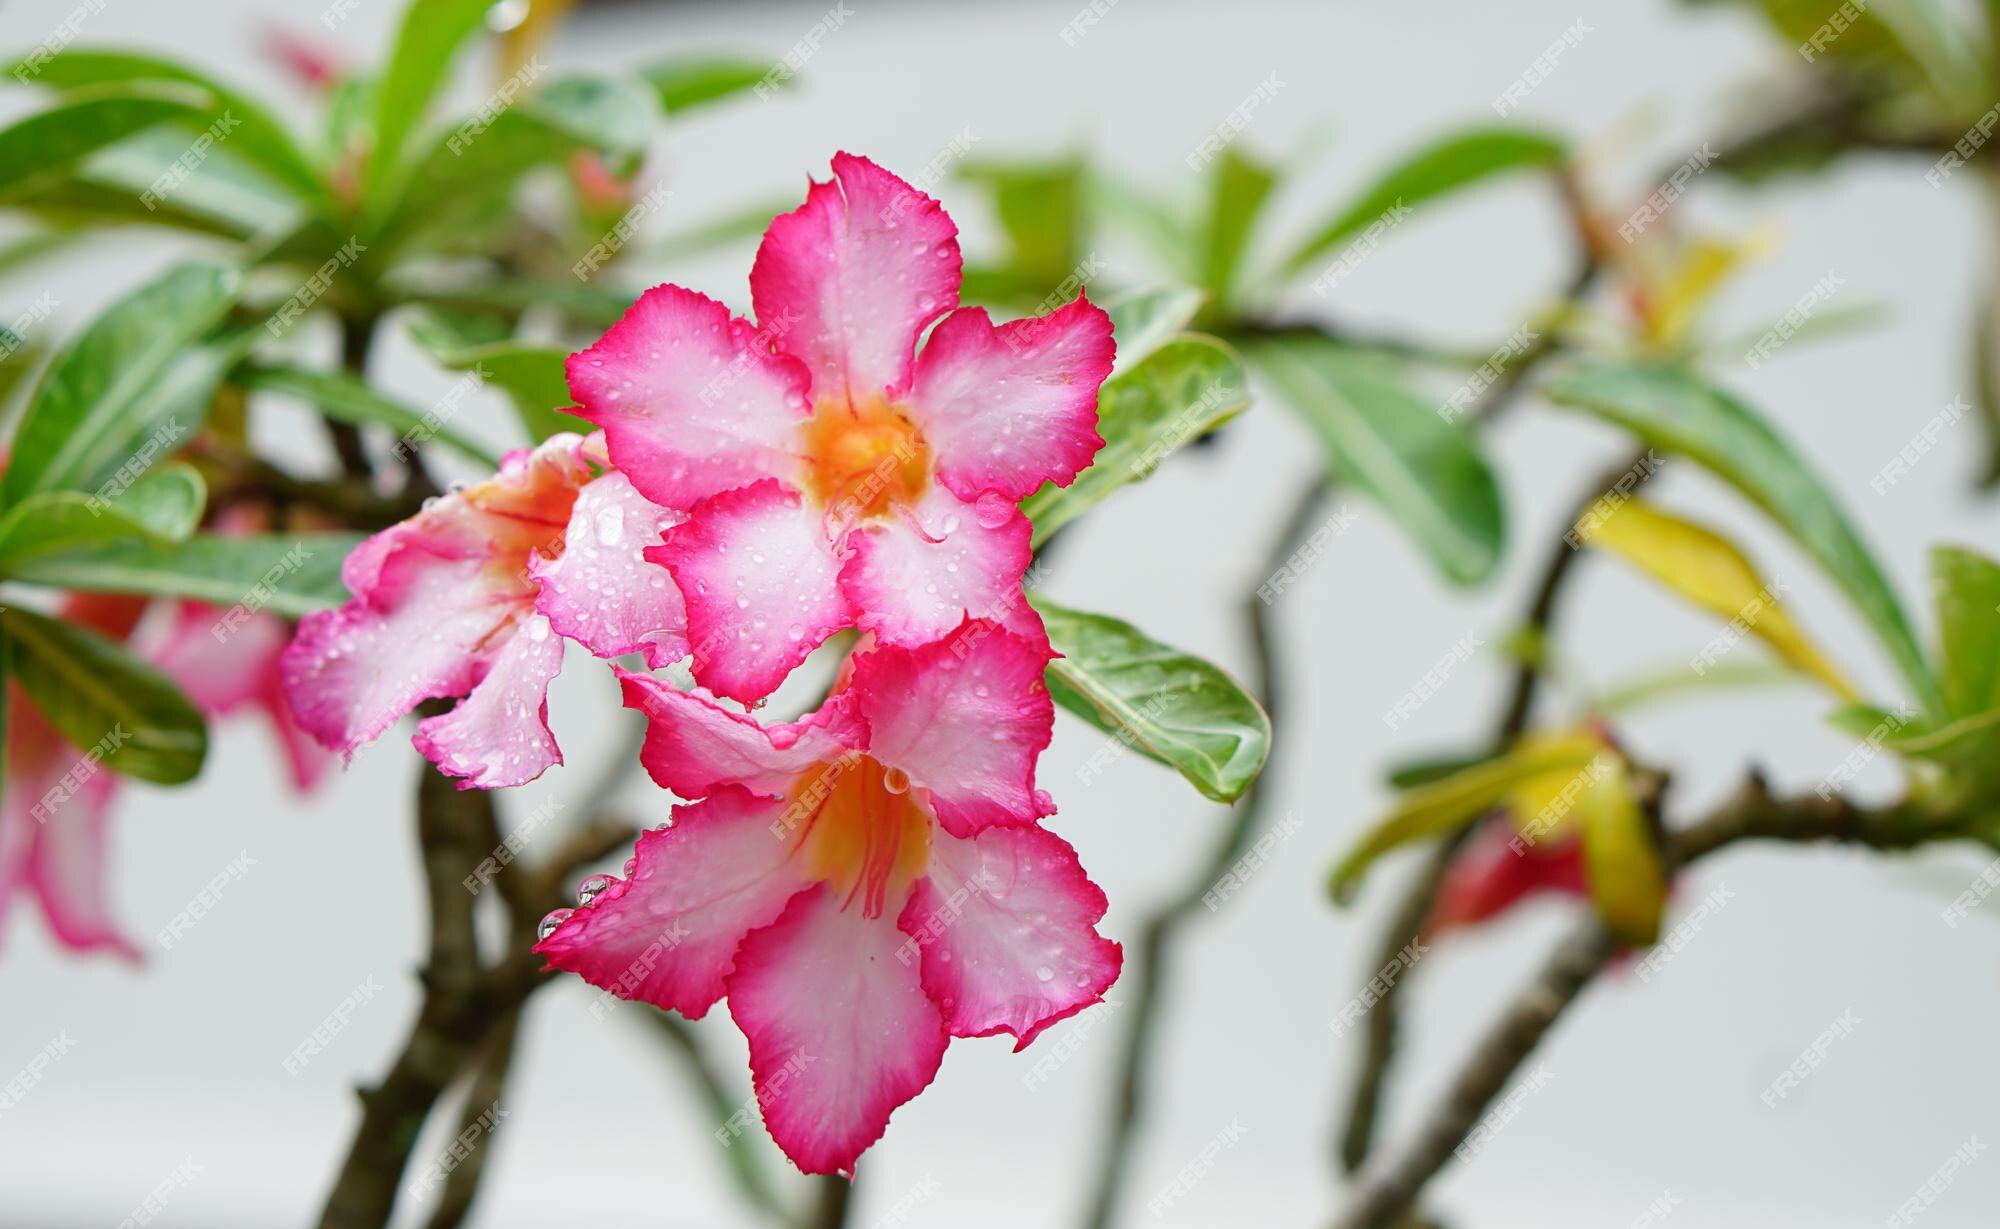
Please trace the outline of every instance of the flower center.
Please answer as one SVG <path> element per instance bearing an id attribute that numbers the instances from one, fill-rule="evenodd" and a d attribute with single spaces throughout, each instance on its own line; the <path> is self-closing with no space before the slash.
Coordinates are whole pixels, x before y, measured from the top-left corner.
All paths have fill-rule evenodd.
<path id="1" fill-rule="evenodd" d="M 848 523 L 870 519 L 888 512 L 893 504 L 911 505 L 923 494 L 928 482 L 930 463 L 929 449 L 916 425 L 898 409 L 880 400 L 857 405 L 831 400 L 822 402 L 803 428 L 807 488 L 834 521 Z"/>
<path id="2" fill-rule="evenodd" d="M 786 814 L 801 816 L 806 827 L 801 846 L 810 872 L 843 896 L 843 908 L 859 899 L 866 916 L 879 916 L 890 901 L 898 900 L 927 865 L 930 816 L 911 798 L 907 775 L 857 752 L 837 761 L 822 763 L 802 774 L 794 784 Z"/>

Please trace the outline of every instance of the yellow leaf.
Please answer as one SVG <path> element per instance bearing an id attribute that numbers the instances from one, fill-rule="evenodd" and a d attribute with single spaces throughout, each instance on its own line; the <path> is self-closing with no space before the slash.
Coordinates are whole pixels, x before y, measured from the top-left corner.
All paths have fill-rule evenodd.
<path id="1" fill-rule="evenodd" d="M 1857 692 L 1793 621 L 1779 599 L 1783 586 L 1764 582 L 1748 559 L 1731 542 L 1711 530 L 1633 499 L 1607 510 L 1592 509 L 1576 526 L 1580 539 L 1620 555 L 1687 600 L 1725 619 L 1737 633 L 1758 636 L 1791 666 L 1823 683 L 1844 701 L 1857 700 Z M 1695 672 L 1702 673 L 1732 642 L 1727 632 L 1696 657 Z"/>
<path id="2" fill-rule="evenodd" d="M 1570 820 L 1594 759 L 1581 765 L 1566 762 L 1563 767 L 1526 778 L 1507 793 L 1504 804 L 1517 830 L 1530 844 L 1563 839 L 1571 828 Z M 1581 746 L 1584 739 L 1601 748 L 1607 746 L 1600 734 L 1589 726 L 1559 732 L 1531 734 L 1522 740 L 1519 748 L 1526 749 L 1559 746 Z"/>
<path id="3" fill-rule="evenodd" d="M 1628 947 L 1645 947 L 1657 940 L 1666 897 L 1666 879 L 1652 831 L 1635 793 L 1624 759 L 1608 751 L 1593 765 L 1575 808 L 1582 827 L 1586 871 L 1593 903 L 1613 937 Z"/>
<path id="4" fill-rule="evenodd" d="M 1364 836 L 1333 870 L 1329 887 L 1337 902 L 1350 900 L 1368 866 L 1381 854 L 1402 844 L 1443 834 L 1464 825 L 1494 807 L 1514 789 L 1530 779 L 1556 774 L 1573 775 L 1600 751 L 1602 744 L 1595 735 L 1585 732 L 1525 740 L 1511 752 L 1403 793 L 1389 813 Z"/>

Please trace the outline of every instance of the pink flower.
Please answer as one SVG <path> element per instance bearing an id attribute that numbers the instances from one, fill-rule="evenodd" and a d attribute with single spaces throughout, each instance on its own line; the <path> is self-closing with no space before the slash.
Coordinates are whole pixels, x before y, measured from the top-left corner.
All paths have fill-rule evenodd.
<path id="1" fill-rule="evenodd" d="M 561 666 L 564 636 L 604 657 L 640 652 L 656 667 L 687 653 L 680 597 L 665 572 L 640 558 L 679 517 L 641 498 L 621 473 L 597 473 L 602 440 L 562 433 L 533 450 L 509 453 L 495 478 L 435 499 L 417 515 L 366 540 L 343 563 L 343 578 L 354 597 L 337 610 L 308 614 L 282 660 L 283 684 L 301 726 L 326 746 L 349 754 L 430 697 L 465 697 L 451 712 L 419 722 L 413 742 L 443 773 L 464 778 L 460 788 L 518 786 L 563 760 L 546 720 L 546 688 Z"/>
<path id="2" fill-rule="evenodd" d="M 1533 897 L 1550 892 L 1575 898 L 1589 897 L 1580 836 L 1572 832 L 1533 842 L 1522 836 L 1510 814 L 1504 810 L 1483 821 L 1454 858 L 1441 881 L 1433 908 L 1423 927 L 1425 938 L 1434 938 L 1454 930 L 1483 924 Z"/>
<path id="3" fill-rule="evenodd" d="M 646 676 L 621 672 L 627 704 L 651 719 L 642 760 L 659 785 L 700 801 L 675 808 L 671 823 L 641 836 L 623 879 L 586 880 L 580 908 L 552 913 L 536 951 L 606 991 L 699 1018 L 724 995 L 749 1044 L 753 1081 L 768 1130 L 791 1159 L 808 1173 L 847 1172 L 884 1130 L 891 1112 L 931 1082 L 950 1038 L 1010 1034 L 1024 1047 L 1045 1027 L 1096 1002 L 1118 974 L 1122 951 L 1094 930 L 1107 904 L 1067 844 L 1035 822 L 1052 808 L 1033 784 L 1034 760 L 1049 740 L 1054 708 L 1042 683 L 1047 647 L 989 622 L 967 621 L 951 637 L 915 648 L 879 647 L 854 656 L 846 682 L 818 712 L 797 723 L 768 726 Z"/>
<path id="4" fill-rule="evenodd" d="M 962 277 L 955 227 L 937 202 L 864 158 L 839 153 L 829 182 L 810 184 L 805 205 L 770 224 L 752 270 L 751 291 L 759 328 L 697 292 L 668 284 L 648 291 L 598 343 L 570 357 L 567 376 L 581 415 L 604 429 L 611 459 L 647 499 L 689 514 L 647 557 L 670 569 L 685 597 L 695 676 L 707 689 L 747 703 L 764 696 L 834 630 L 857 625 L 888 646 L 911 646 L 945 636 L 966 617 L 984 618 L 1040 639 L 1039 620 L 1019 598 L 1032 529 L 1015 504 L 1047 482 L 1067 485 L 1097 454 L 1096 400 L 1115 355 L 1110 319 L 1084 297 L 1046 316 L 995 326 L 982 308 L 956 309 Z M 920 354 L 917 341 L 936 322 Z"/>

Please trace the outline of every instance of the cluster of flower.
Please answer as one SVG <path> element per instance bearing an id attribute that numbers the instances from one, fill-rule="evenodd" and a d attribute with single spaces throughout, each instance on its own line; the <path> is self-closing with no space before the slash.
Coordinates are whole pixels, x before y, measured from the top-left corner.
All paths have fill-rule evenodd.
<path id="1" fill-rule="evenodd" d="M 750 276 L 758 328 L 710 298 L 670 284 L 652 289 L 568 368 L 577 413 L 600 431 L 555 437 L 363 544 L 345 563 L 350 603 L 304 620 L 282 666 L 299 723 L 330 747 L 349 752 L 428 698 L 465 697 L 417 726 L 416 746 L 464 788 L 520 785 L 562 760 L 546 720 L 546 692 L 569 640 L 605 659 L 640 653 L 652 670 L 687 660 L 696 689 L 617 667 L 625 702 L 650 720 L 641 761 L 657 783 L 688 802 L 640 839 L 623 876 L 587 880 L 578 907 L 549 915 L 536 951 L 606 991 L 698 1018 L 724 996 L 747 1039 L 759 1102 L 772 1137 L 807 1172 L 848 1172 L 897 1108 L 931 1082 L 950 1038 L 1008 1033 L 1020 1043 L 1097 1000 L 1118 974 L 1121 951 L 1094 930 L 1106 903 L 1067 843 L 1040 826 L 1054 805 L 1033 779 L 1054 715 L 1042 674 L 1052 654 L 1041 620 L 1022 595 L 1032 529 L 1017 504 L 1047 481 L 1067 485 L 1097 454 L 1096 397 L 1115 355 L 1110 318 L 1084 298 L 1044 316 L 996 326 L 982 309 L 957 307 L 962 271 L 955 226 L 935 201 L 867 160 L 842 154 L 800 208 L 771 223 Z M 753 709 L 831 635 L 852 627 L 857 643 L 824 705 L 795 723 L 761 723 Z"/>

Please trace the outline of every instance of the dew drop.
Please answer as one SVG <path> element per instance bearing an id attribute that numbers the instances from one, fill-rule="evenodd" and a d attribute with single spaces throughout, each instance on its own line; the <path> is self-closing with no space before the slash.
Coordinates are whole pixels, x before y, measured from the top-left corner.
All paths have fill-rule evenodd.
<path id="1" fill-rule="evenodd" d="M 1052 980 L 1054 976 L 1053 970 L 1047 965 L 1037 967 L 1035 971 L 1035 975 L 1038 980 L 1042 982 L 1048 982 Z"/>
<path id="2" fill-rule="evenodd" d="M 611 875 L 597 874 L 586 879 L 577 887 L 577 894 L 580 905 L 590 905 L 617 881 Z"/>
<path id="3" fill-rule="evenodd" d="M 907 773 L 900 768 L 889 767 L 884 770 L 882 787 L 890 793 L 899 795 L 907 792 L 910 784 L 910 780 Z"/>
<path id="4" fill-rule="evenodd" d="M 975 503 L 975 516 L 982 526 L 990 529 L 997 528 L 1006 523 L 1014 509 L 1014 505 L 1003 496 L 991 491 L 981 494 Z"/>
<path id="5" fill-rule="evenodd" d="M 595 535 L 599 544 L 609 547 L 616 546 L 622 538 L 624 524 L 622 510 L 614 505 L 600 509 L 595 516 L 594 523 Z"/>
<path id="6" fill-rule="evenodd" d="M 538 941 L 547 939 L 575 912 L 571 908 L 558 908 L 546 914 L 539 924 L 537 929 Z"/>

